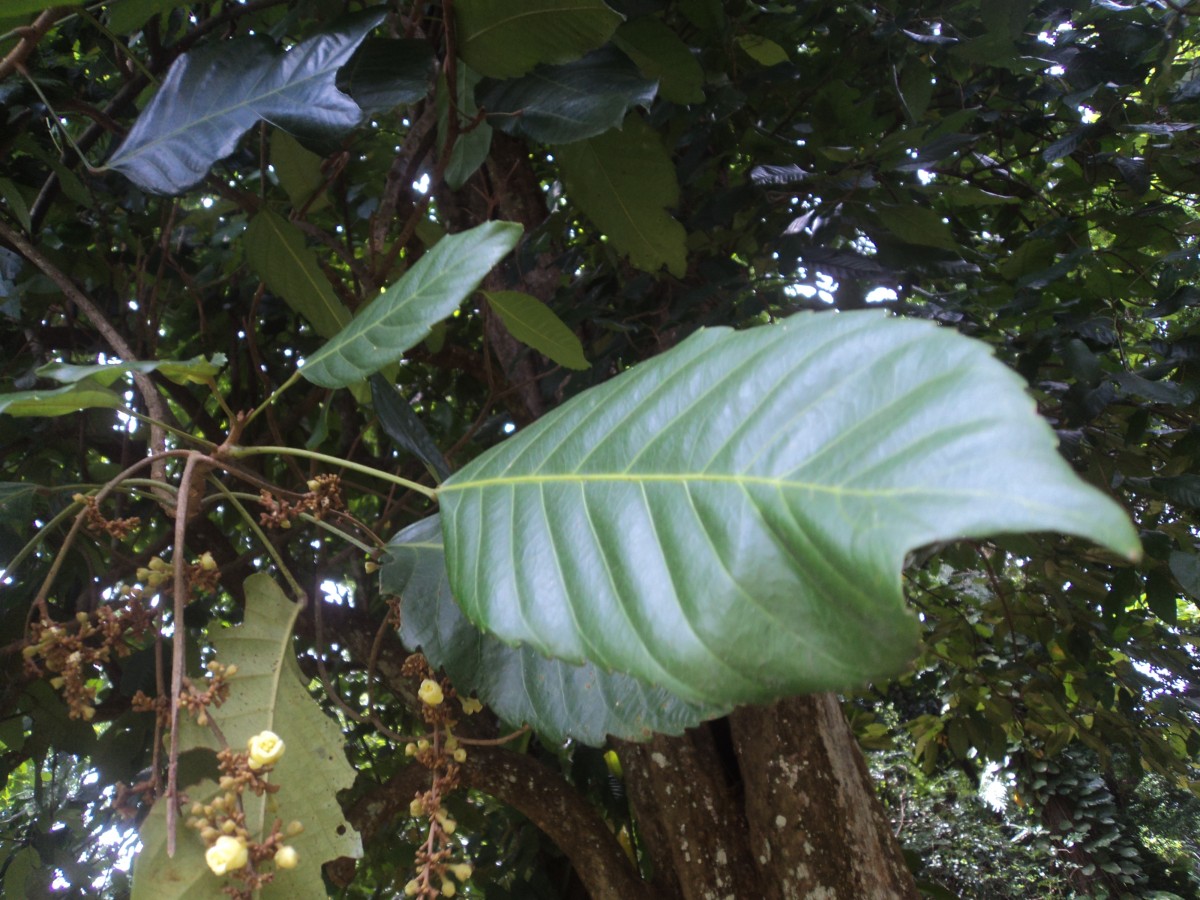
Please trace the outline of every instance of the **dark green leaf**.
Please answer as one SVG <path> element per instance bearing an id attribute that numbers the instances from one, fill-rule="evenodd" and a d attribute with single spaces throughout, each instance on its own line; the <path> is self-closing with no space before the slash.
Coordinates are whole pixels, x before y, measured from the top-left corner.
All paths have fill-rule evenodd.
<path id="1" fill-rule="evenodd" d="M 146 190 L 166 194 L 179 193 L 200 181 L 214 163 L 232 153 L 243 133 L 262 118 L 297 136 L 326 140 L 356 126 L 362 115 L 355 101 L 335 88 L 335 76 L 364 38 L 384 18 L 383 10 L 373 10 L 347 19 L 336 29 L 308 40 L 284 54 L 266 39 L 248 38 L 208 45 L 183 56 L 172 66 L 160 88 L 108 162 L 108 167 L 121 172 Z"/>
<path id="2" fill-rule="evenodd" d="M 475 88 L 481 77 L 464 64 L 460 64 L 457 71 L 459 124 L 460 130 L 456 137 L 445 173 L 446 182 L 453 189 L 458 190 L 481 167 L 490 150 L 493 128 L 485 121 L 474 121 L 478 111 L 475 99 Z M 450 106 L 445 77 L 439 79 L 439 88 L 437 98 L 439 117 L 438 132 L 440 144 L 444 147 L 449 135 L 449 122 Z M 469 131 L 461 131 L 469 126 Z"/>
<path id="3" fill-rule="evenodd" d="M 1194 553 L 1175 551 L 1170 554 L 1169 566 L 1178 583 L 1192 600 L 1200 603 L 1200 556 Z"/>
<path id="4" fill-rule="evenodd" d="M 108 27 L 114 34 L 121 35 L 131 34 L 140 29 L 151 17 L 182 6 L 179 0 L 118 0 L 106 6 Z"/>
<path id="5" fill-rule="evenodd" d="M 269 209 L 263 208 L 252 220 L 246 232 L 246 255 L 250 266 L 272 292 L 286 301 L 290 307 L 306 319 L 320 336 L 329 338 L 341 331 L 351 320 L 350 312 L 335 294 L 329 281 L 319 266 L 313 252 L 305 245 L 304 236 L 298 228 Z"/>
<path id="6" fill-rule="evenodd" d="M 665 266 L 671 274 L 680 277 L 686 272 L 686 231 L 666 210 L 678 202 L 678 183 L 674 166 L 659 137 L 637 114 L 631 114 L 621 130 L 611 130 L 595 138 L 557 148 L 556 154 L 562 166 L 568 196 L 584 211 L 635 266 L 649 272 L 656 272 Z"/>
<path id="7" fill-rule="evenodd" d="M 446 479 L 450 473 L 449 466 L 437 445 L 398 387 L 377 373 L 370 376 L 372 400 L 382 428 L 397 446 L 411 453 L 423 462 L 430 471 L 440 480 Z"/>
<path id="8" fill-rule="evenodd" d="M 413 40 L 369 38 L 361 46 L 345 68 L 338 73 L 337 87 L 351 96 L 367 115 L 388 111 L 400 105 L 412 104 L 424 98 L 429 92 L 434 61 L 433 50 L 426 40 Z"/>
<path id="9" fill-rule="evenodd" d="M 568 62 L 606 43 L 622 20 L 621 16 L 599 0 L 457 0 L 454 5 L 460 56 L 474 69 L 487 77 L 508 78 L 522 75 L 541 63 L 555 64 Z"/>
<path id="10" fill-rule="evenodd" d="M 941 215 L 929 208 L 910 204 L 900 206 L 880 205 L 876 211 L 884 226 L 898 238 L 905 243 L 938 248 L 958 253 L 962 248 Z"/>
<path id="11" fill-rule="evenodd" d="M 865 313 L 795 315 L 783 324 L 744 331 L 708 330 L 567 403 L 455 474 L 438 491 L 453 592 L 470 619 L 500 638 L 570 662 L 590 661 L 662 686 L 688 700 L 718 704 L 762 701 L 798 692 L 844 688 L 901 672 L 917 648 L 917 622 L 904 606 L 898 574 L 907 550 L 949 538 L 1050 529 L 1090 537 L 1131 558 L 1141 553 L 1134 528 L 1118 505 L 1077 478 L 1056 451 L 1054 434 L 1036 413 L 1020 379 L 993 359 L 987 347 L 927 324 Z"/>
<path id="12" fill-rule="evenodd" d="M 789 57 L 783 47 L 766 37 L 755 34 L 744 34 L 736 37 L 735 42 L 740 49 L 761 65 L 769 67 L 788 62 Z"/>
<path id="13" fill-rule="evenodd" d="M 659 95 L 673 102 L 683 104 L 704 102 L 704 70 L 687 45 L 661 20 L 648 16 L 624 23 L 617 30 L 612 42 L 636 63 L 643 76 L 659 82 Z"/>
<path id="14" fill-rule="evenodd" d="M 0 199 L 3 199 L 6 207 L 21 225 L 24 230 L 28 233 L 32 231 L 32 223 L 28 206 L 24 197 L 17 185 L 7 178 L 0 178 Z"/>
<path id="15" fill-rule="evenodd" d="M 520 79 L 495 82 L 484 86 L 480 102 L 487 111 L 494 126 L 511 133 L 520 132 L 537 141 L 545 143 L 568 143 L 593 137 L 620 125 L 628 109 L 636 105 L 648 106 L 654 99 L 657 86 L 654 81 L 647 81 L 626 57 L 609 48 L 603 48 L 579 60 L 561 65 L 540 67 Z"/>
<path id="16" fill-rule="evenodd" d="M 271 164 L 293 207 L 297 209 L 306 208 L 310 212 L 316 212 L 329 202 L 323 197 L 314 202 L 312 198 L 325 184 L 325 176 L 322 170 L 322 157 L 305 148 L 293 137 L 285 131 L 276 129 L 271 137 Z"/>
<path id="17" fill-rule="evenodd" d="M 381 591 L 403 597 L 401 639 L 410 649 L 420 648 L 434 666 L 444 668 L 462 695 L 474 694 L 507 722 L 526 723 L 546 739 L 558 743 L 570 737 L 598 747 L 609 735 L 629 740 L 646 740 L 653 732 L 675 734 L 702 721 L 723 714 L 729 709 L 688 704 L 664 690 L 624 675 L 604 672 L 594 665 L 577 666 L 549 659 L 525 647 L 511 647 L 469 624 L 452 597 L 446 572 L 440 524 L 436 515 L 408 527 L 391 539 L 380 575 Z"/>
<path id="18" fill-rule="evenodd" d="M 390 363 L 398 361 L 406 351 L 424 339 L 433 325 L 452 313 L 475 289 L 483 278 L 516 244 L 522 232 L 521 226 L 513 223 L 493 221 L 459 234 L 446 236 L 422 256 L 402 278 L 358 313 L 347 326 L 307 359 L 300 371 L 310 382 L 326 387 L 345 387 L 361 381 Z"/>

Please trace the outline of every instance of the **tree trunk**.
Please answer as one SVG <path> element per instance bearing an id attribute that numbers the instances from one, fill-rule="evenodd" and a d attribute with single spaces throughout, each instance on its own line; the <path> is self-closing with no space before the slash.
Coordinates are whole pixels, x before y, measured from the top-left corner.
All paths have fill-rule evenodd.
<path id="1" fill-rule="evenodd" d="M 784 700 L 772 706 L 739 709 L 724 723 L 712 723 L 678 738 L 657 737 L 647 744 L 624 744 L 621 753 L 643 849 L 651 864 L 656 896 L 686 900 L 781 900 L 816 897 L 826 900 L 862 900 L 866 898 L 916 898 L 918 893 L 878 799 L 860 751 L 834 695 L 822 694 Z"/>

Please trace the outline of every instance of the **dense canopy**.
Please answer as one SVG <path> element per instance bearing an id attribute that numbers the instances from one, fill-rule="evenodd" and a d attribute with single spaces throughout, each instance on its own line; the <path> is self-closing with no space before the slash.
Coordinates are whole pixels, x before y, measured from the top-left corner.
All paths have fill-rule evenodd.
<path id="1" fill-rule="evenodd" d="M 784 897 L 825 889 L 879 896 L 1200 896 L 1200 534 L 1200 251 L 1200 8 L 1174 0 L 721 3 L 716 0 L 463 0 L 437 2 L 6 0 L 0 10 L 0 876 L 4 896 L 281 897 Z M 870 792 L 879 854 L 859 866 L 803 859 L 804 840 L 846 842 L 838 815 L 797 822 L 819 782 Z M 798 775 L 805 734 L 837 744 L 839 704 L 866 758 Z"/>

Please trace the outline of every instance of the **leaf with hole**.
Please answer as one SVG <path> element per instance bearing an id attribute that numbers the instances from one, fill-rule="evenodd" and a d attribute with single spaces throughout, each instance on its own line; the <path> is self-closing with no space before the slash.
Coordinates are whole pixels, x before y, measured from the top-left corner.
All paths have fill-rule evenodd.
<path id="1" fill-rule="evenodd" d="M 501 639 L 553 657 L 630 674 L 690 701 L 718 705 L 767 701 L 790 694 L 847 688 L 902 672 L 917 649 L 919 627 L 904 603 L 899 574 L 907 551 L 933 542 L 1007 532 L 1054 530 L 1090 538 L 1131 559 L 1141 553 L 1136 533 L 1120 506 L 1076 476 L 1056 451 L 1054 433 L 1040 419 L 1021 379 L 994 359 L 986 346 L 934 325 L 870 312 L 796 315 L 781 324 L 736 332 L 721 328 L 698 332 L 671 350 L 571 400 L 460 470 L 438 489 L 451 587 L 469 620 Z"/>

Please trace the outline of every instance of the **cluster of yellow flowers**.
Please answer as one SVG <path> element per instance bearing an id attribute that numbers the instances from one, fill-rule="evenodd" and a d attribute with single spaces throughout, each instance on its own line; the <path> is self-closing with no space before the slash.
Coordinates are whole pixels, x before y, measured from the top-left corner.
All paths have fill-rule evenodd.
<path id="1" fill-rule="evenodd" d="M 283 844 L 284 834 L 280 833 L 278 824 L 263 842 L 252 841 L 245 827 L 245 818 L 240 806 L 239 794 L 248 786 L 255 790 L 272 787 L 260 780 L 282 757 L 286 748 L 285 742 L 274 732 L 265 730 L 247 740 L 247 751 L 237 754 L 225 750 L 221 755 L 222 770 L 221 788 L 228 791 L 207 804 L 194 803 L 189 825 L 198 829 L 207 846 L 205 861 L 216 876 L 235 874 L 260 886 L 270 879 L 269 873 L 255 873 L 243 876 L 242 871 L 252 864 L 256 865 L 271 859 L 277 869 L 292 869 L 298 865 L 299 855 L 294 847 Z M 293 822 L 287 828 L 285 837 L 293 837 L 304 830 L 300 822 Z"/>

